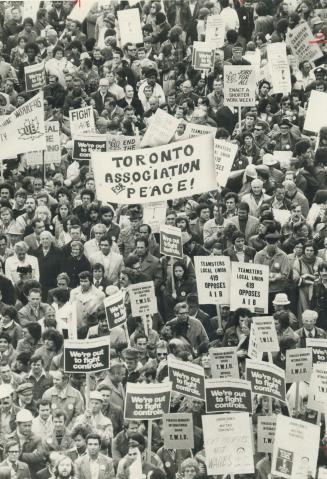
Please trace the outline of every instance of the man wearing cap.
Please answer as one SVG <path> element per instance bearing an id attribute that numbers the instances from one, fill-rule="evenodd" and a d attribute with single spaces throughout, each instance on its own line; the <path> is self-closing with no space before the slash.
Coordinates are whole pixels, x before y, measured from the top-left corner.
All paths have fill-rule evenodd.
<path id="1" fill-rule="evenodd" d="M 101 438 L 99 434 L 93 433 L 87 436 L 86 441 L 86 454 L 78 458 L 75 463 L 76 470 L 75 471 L 75 475 L 76 479 L 115 479 L 115 472 L 112 458 L 100 453 L 101 443 Z"/>
<path id="2" fill-rule="evenodd" d="M 125 378 L 124 383 L 129 382 L 134 383 L 138 382 L 140 375 L 139 368 L 140 370 L 141 366 L 138 360 L 139 355 L 139 351 L 136 348 L 130 347 L 123 350 L 123 357 L 125 362 L 126 370 L 126 374 Z"/>
<path id="3" fill-rule="evenodd" d="M 103 406 L 104 399 L 100 391 L 96 390 L 90 392 L 89 402 L 89 406 L 81 416 L 77 417 L 74 426 L 79 425 L 90 425 L 93 431 L 100 435 L 101 439 L 101 444 L 103 451 L 108 451 L 108 446 L 110 445 L 113 438 L 113 427 L 111 419 L 108 417 L 104 416 L 101 410 Z"/>
<path id="4" fill-rule="evenodd" d="M 112 389 L 110 385 L 103 382 L 96 388 L 102 394 L 103 400 L 102 406 L 101 410 L 105 417 L 109 418 L 111 420 L 113 429 L 113 438 L 123 429 L 124 418 L 123 409 L 115 404 L 111 401 Z"/>
<path id="5" fill-rule="evenodd" d="M 272 302 L 276 293 L 284 292 L 287 287 L 290 270 L 290 264 L 287 255 L 278 246 L 281 236 L 276 230 L 275 232 L 270 232 L 265 235 L 266 246 L 261 251 L 257 252 L 254 258 L 254 263 L 265 265 L 269 265 L 269 310 L 272 311 Z"/>
<path id="6" fill-rule="evenodd" d="M 31 430 L 33 417 L 30 411 L 22 408 L 17 414 L 16 419 L 17 426 L 15 431 L 8 436 L 8 440 L 13 440 L 19 443 L 20 447 L 20 451 L 19 460 L 27 464 L 29 468 L 32 478 L 36 477 L 37 472 L 45 467 L 45 450 L 42 443 L 42 439 L 39 437 L 34 435 Z"/>
<path id="7" fill-rule="evenodd" d="M 16 390 L 16 393 L 18 397 L 17 401 L 17 405 L 21 408 L 25 409 L 30 411 L 34 417 L 37 416 L 38 412 L 37 404 L 36 402 L 33 398 L 33 388 L 34 388 L 33 384 L 28 382 L 23 382 L 25 383 L 20 384 Z"/>
<path id="8" fill-rule="evenodd" d="M 262 164 L 268 166 L 269 168 L 269 173 L 270 177 L 274 180 L 275 184 L 279 185 L 283 182 L 284 177 L 283 173 L 278 169 L 274 166 L 278 165 L 278 161 L 276 157 L 269 153 L 265 153 L 267 154 L 264 154 L 262 160 Z"/>
<path id="9" fill-rule="evenodd" d="M 294 313 L 289 309 L 290 303 L 287 294 L 283 293 L 277 293 L 272 303 L 274 308 L 275 312 L 282 311 L 287 313 L 289 317 L 290 326 L 294 329 L 293 330 L 297 329 L 299 324 L 298 320 Z"/>
<path id="10" fill-rule="evenodd" d="M 298 347 L 303 348 L 307 348 L 306 339 L 309 338 L 315 338 L 317 339 L 322 338 L 326 338 L 326 334 L 324 330 L 320 328 L 316 327 L 316 322 L 318 317 L 318 313 L 313 310 L 305 310 L 302 314 L 302 322 L 303 326 L 296 331 L 296 333 L 300 339 Z"/>

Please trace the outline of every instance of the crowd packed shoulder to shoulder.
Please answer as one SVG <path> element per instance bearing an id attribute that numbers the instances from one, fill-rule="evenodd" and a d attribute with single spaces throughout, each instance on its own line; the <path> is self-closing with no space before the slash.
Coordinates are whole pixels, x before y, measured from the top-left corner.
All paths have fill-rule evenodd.
<path id="1" fill-rule="evenodd" d="M 24 14 L 27 1 L 0 1 L 0 113 L 4 119 L 38 92 L 26 92 L 25 67 L 45 63 L 44 112 L 46 122 L 60 122 L 61 163 L 31 167 L 24 154 L 2 161 L 0 192 L 0 478 L 13 479 L 132 479 L 136 462 L 141 457 L 142 477 L 157 479 L 207 478 L 201 415 L 205 413 L 204 401 L 172 393 L 170 411 L 193 414 L 194 448 L 179 450 L 164 448 L 162 420 L 152 421 L 151 455 L 146 454 L 149 422 L 124 419 L 126 383 L 151 384 L 167 381 L 169 358 L 202 365 L 207 379 L 212 377 L 209 348 L 236 347 L 240 375 L 243 379 L 253 313 L 245 307 L 232 312 L 228 304 L 214 305 L 200 304 L 194 261 L 195 256 L 228 256 L 232 262 L 245 262 L 269 266 L 269 314 L 274 317 L 280 350 L 272 355 L 274 363 L 285 370 L 286 350 L 306 347 L 306 338 L 327 338 L 327 122 L 317 135 L 303 129 L 311 91 L 327 92 L 327 42 L 318 43 L 323 55 L 316 61 L 299 61 L 286 40 L 291 30 L 306 22 L 314 35 L 327 36 L 327 0 L 173 0 L 142 0 L 132 7 L 139 10 L 144 42 L 121 44 L 117 12 L 130 8 L 128 1 L 82 2 L 92 3 L 82 23 L 71 17 L 75 1 L 41 1 L 34 20 Z M 89 162 L 74 160 L 69 111 L 92 105 L 97 134 L 142 138 L 159 107 L 180 121 L 171 141 L 185 140 L 188 123 L 215 127 L 215 138 L 230 141 L 239 147 L 225 188 L 167 202 L 164 224 L 181 228 L 184 257 L 180 259 L 160 255 L 159 234 L 146 221 L 146 205 L 104 204 L 97 200 L 95 180 Z M 111 357 L 109 370 L 91 374 L 68 374 L 64 368 L 63 344 L 69 335 L 75 310 L 78 340 L 109 336 Z M 248 65 L 255 64 L 260 73 L 256 89 L 256 105 L 241 110 L 224 105 L 224 65 Z M 211 15 L 219 15 L 225 27 L 223 46 L 215 52 L 214 68 L 204 73 L 192 67 L 192 42 L 205 40 L 207 22 Z M 267 45 L 285 42 L 290 66 L 291 91 L 288 95 L 275 94 L 267 62 Z M 293 382 L 287 385 L 288 408 L 275 399 L 272 403 L 272 414 L 292 415 L 305 421 L 316 423 L 317 413 L 308 408 L 309 383 L 301 382 L 300 393 Z M 146 320 L 132 315 L 129 286 L 149 281 L 154 283 L 158 312 Z M 127 328 L 118 326 L 109 332 L 103 300 L 122 290 L 127 314 Z M 255 453 L 255 473 L 236 476 L 271 479 L 271 454 Z M 251 418 L 256 438 L 257 416 L 270 414 L 271 405 L 265 396 L 253 395 L 254 406 Z M 327 467 L 325 425 L 323 421 L 318 466 Z"/>

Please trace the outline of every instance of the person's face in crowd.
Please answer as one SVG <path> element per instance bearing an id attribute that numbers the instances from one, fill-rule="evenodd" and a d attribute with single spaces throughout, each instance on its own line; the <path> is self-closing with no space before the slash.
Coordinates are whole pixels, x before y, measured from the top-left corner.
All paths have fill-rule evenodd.
<path id="1" fill-rule="evenodd" d="M 82 278 L 84 279 L 80 279 L 80 284 L 82 292 L 86 292 L 90 289 L 91 285 L 91 283 L 89 279 L 87 278 Z"/>
<path id="2" fill-rule="evenodd" d="M 7 396 L 9 397 L 2 398 L 0 401 L 0 411 L 7 411 L 12 407 L 13 401 L 12 396 Z M 10 375 L 10 379 L 5 381 L 3 379 L 3 383 L 9 384 L 11 379 L 11 373 Z M 2 373 L 0 373 L 1 374 L 1 378 L 3 378 Z M 8 368 L 10 368 L 9 365 Z"/>
<path id="3" fill-rule="evenodd" d="M 238 216 L 239 220 L 243 221 L 247 220 L 248 216 L 248 211 L 247 211 L 244 209 L 240 208 L 238 211 Z"/>
<path id="4" fill-rule="evenodd" d="M 127 275 L 123 273 L 120 276 L 120 286 L 124 288 L 128 287 L 130 283 L 129 284 L 129 279 Z"/>
<path id="5" fill-rule="evenodd" d="M 0 338 L 0 353 L 2 353 L 6 351 L 7 351 L 7 350 L 9 346 L 9 345 L 8 341 L 4 338 Z"/>
<path id="6" fill-rule="evenodd" d="M 90 411 L 91 410 L 93 414 L 97 414 L 101 411 L 102 405 L 102 401 L 95 399 L 90 399 L 90 404 L 89 402 L 90 407 Z"/>
<path id="7" fill-rule="evenodd" d="M 98 227 L 94 229 L 94 236 L 97 242 L 99 242 L 100 239 L 105 232 L 106 231 L 105 227 L 102 228 Z"/>
<path id="8" fill-rule="evenodd" d="M 60 460 L 60 461 L 58 464 L 58 469 L 59 477 L 60 479 L 64 479 L 70 477 L 72 469 L 72 463 L 71 459 L 67 457 Z"/>
<path id="9" fill-rule="evenodd" d="M 137 255 L 141 258 L 144 258 L 147 254 L 147 248 L 144 242 L 142 241 L 137 241 L 136 246 L 136 251 Z"/>
<path id="10" fill-rule="evenodd" d="M 171 107 L 175 106 L 176 102 L 176 96 L 174 93 L 173 95 L 169 95 L 167 98 L 167 102 L 170 107 Z"/>
<path id="11" fill-rule="evenodd" d="M 100 281 L 103 277 L 103 272 L 101 268 L 97 269 L 94 269 L 93 272 L 93 277 L 95 280 Z"/>
<path id="12" fill-rule="evenodd" d="M 255 185 L 251 186 L 252 191 L 255 196 L 260 196 L 262 193 L 262 186 L 260 185 L 256 185 L 254 186 Z"/>
<path id="13" fill-rule="evenodd" d="M 243 237 L 242 239 L 241 237 L 235 240 L 234 244 L 236 251 L 243 251 L 244 246 L 245 242 Z"/>
<path id="14" fill-rule="evenodd" d="M 88 439 L 87 442 L 87 450 L 91 457 L 95 457 L 100 451 L 100 445 L 98 440 L 96 439 Z"/>
<path id="15" fill-rule="evenodd" d="M 48 219 L 48 215 L 47 212 L 43 211 L 40 211 L 39 213 L 38 211 L 37 218 L 46 223 Z M 41 206 L 46 206 L 44 205 L 38 205 Z"/>
<path id="16" fill-rule="evenodd" d="M 79 257 L 80 255 L 80 249 L 79 245 L 75 244 L 71 246 L 71 253 L 73 257 Z"/>
<path id="17" fill-rule="evenodd" d="M 128 46 L 127 50 L 127 54 L 128 56 L 131 60 L 135 60 L 137 55 L 137 50 L 136 46 L 132 45 L 131 45 L 129 46 Z"/>
<path id="18" fill-rule="evenodd" d="M 50 405 L 40 405 L 39 408 L 39 414 L 40 418 L 44 421 L 47 421 L 49 418 L 51 414 L 51 410 Z"/>
<path id="19" fill-rule="evenodd" d="M 210 218 L 210 208 L 203 208 L 200 213 L 200 218 L 204 221 L 208 221 Z"/>
<path id="20" fill-rule="evenodd" d="M 266 240 L 266 248 L 269 255 L 274 255 L 277 249 L 277 240 L 273 239 L 270 239 Z"/>
<path id="21" fill-rule="evenodd" d="M 74 437 L 74 441 L 76 445 L 76 446 L 78 449 L 82 449 L 85 448 L 86 444 L 85 438 L 80 434 L 78 434 Z"/>
<path id="22" fill-rule="evenodd" d="M 288 125 L 282 124 L 284 125 L 280 125 L 280 129 L 281 135 L 286 137 L 287 136 L 289 135 L 289 129 L 290 129 Z"/>
<path id="23" fill-rule="evenodd" d="M 140 60 L 140 61 L 145 59 L 146 57 L 146 53 L 144 49 L 142 49 L 138 51 L 137 54 L 138 60 Z"/>
<path id="24" fill-rule="evenodd" d="M 74 227 L 72 226 L 69 231 L 70 235 L 72 239 L 72 241 L 80 241 L 81 237 L 81 230 L 79 226 L 78 227 Z"/>
<path id="25" fill-rule="evenodd" d="M 247 316 L 240 316 L 239 319 L 239 327 L 241 331 L 246 332 L 249 328 L 250 322 L 250 318 Z"/>
<path id="26" fill-rule="evenodd" d="M 11 463 L 17 463 L 18 458 L 20 454 L 20 448 L 18 444 L 14 444 L 16 445 L 11 446 L 8 451 L 8 458 L 7 460 Z"/>
<path id="27" fill-rule="evenodd" d="M 12 217 L 9 211 L 5 210 L 0 214 L 2 215 L 0 215 L 2 222 L 6 225 L 8 225 L 11 221 Z"/>
<path id="28" fill-rule="evenodd" d="M 108 255 L 110 252 L 110 245 L 108 240 L 102 240 L 99 245 L 102 253 L 105 255 Z"/>
<path id="29" fill-rule="evenodd" d="M 102 333 L 108 332 L 108 323 L 106 317 L 100 317 L 98 321 L 99 327 Z"/>
<path id="30" fill-rule="evenodd" d="M 252 129 L 254 125 L 254 117 L 248 115 L 247 117 L 246 115 L 245 122 L 245 129 Z"/>
<path id="31" fill-rule="evenodd" d="M 31 33 L 33 25 L 30 23 L 25 23 L 24 29 L 27 33 Z"/>
<path id="32" fill-rule="evenodd" d="M 300 243 L 296 245 L 295 244 L 294 251 L 295 256 L 299 257 L 302 256 L 303 252 L 303 245 Z"/>
<path id="33" fill-rule="evenodd" d="M 134 371 L 136 368 L 138 363 L 138 359 L 133 359 L 126 357 L 125 359 L 125 363 L 128 370 L 129 371 Z"/>
<path id="34" fill-rule="evenodd" d="M 110 404 L 110 400 L 111 396 L 112 395 L 111 390 L 107 389 L 102 389 L 101 392 L 103 399 L 103 405 L 105 405 L 106 406 Z"/>
<path id="35" fill-rule="evenodd" d="M 139 231 L 140 236 L 145 236 L 143 237 L 149 238 L 150 235 L 149 230 L 147 226 L 140 226 Z"/>
<path id="36" fill-rule="evenodd" d="M 112 224 L 113 216 L 112 212 L 108 211 L 110 212 L 103 213 L 101 216 L 101 220 L 106 226 L 110 226 Z"/>
<path id="37" fill-rule="evenodd" d="M 25 204 L 26 197 L 24 195 L 18 194 L 17 194 L 15 198 L 16 204 L 17 207 L 19 208 L 23 208 Z"/>
<path id="38" fill-rule="evenodd" d="M 187 322 L 189 317 L 189 310 L 187 305 L 184 305 L 180 307 L 178 313 L 177 312 L 177 317 L 178 321 L 183 322 Z"/>
<path id="39" fill-rule="evenodd" d="M 35 291 L 31 291 L 28 297 L 29 303 L 35 308 L 39 306 L 41 302 L 41 296 L 40 292 Z"/>
<path id="40" fill-rule="evenodd" d="M 7 247 L 7 243 L 6 239 L 0 239 L 0 253 L 2 256 L 5 252 Z"/>
<path id="41" fill-rule="evenodd" d="M 54 429 L 56 432 L 60 432 L 64 430 L 65 428 L 65 420 L 64 416 L 53 417 L 53 423 Z"/>
<path id="42" fill-rule="evenodd" d="M 40 242 L 43 248 L 47 250 L 48 249 L 52 246 L 51 245 L 52 241 L 50 236 L 48 235 L 42 235 L 40 239 Z M 44 223 L 43 221 L 43 225 L 44 227 Z"/>
<path id="43" fill-rule="evenodd" d="M 19 9 L 16 9 L 12 10 L 12 19 L 17 22 L 18 21 L 20 20 L 20 13 Z"/>
<path id="44" fill-rule="evenodd" d="M 161 347 L 157 348 L 156 356 L 158 361 L 160 362 L 166 359 L 167 359 L 168 353 L 168 351 L 166 347 Z"/>
<path id="45" fill-rule="evenodd" d="M 18 427 L 20 434 L 21 434 L 26 437 L 30 436 L 32 428 L 32 421 L 28 421 L 30 422 L 18 423 Z"/>
<path id="46" fill-rule="evenodd" d="M 66 219 L 67 218 L 69 213 L 69 209 L 67 205 L 68 204 L 62 204 L 59 208 L 59 212 L 62 219 Z"/>
<path id="47" fill-rule="evenodd" d="M 322 269 L 319 273 L 321 279 L 325 282 L 327 281 L 327 269 L 323 268 L 325 269 Z"/>
<path id="48" fill-rule="evenodd" d="M 203 402 L 201 400 L 193 399 L 192 400 L 192 412 L 197 413 L 201 412 L 203 408 Z"/>
<path id="49" fill-rule="evenodd" d="M 109 376 L 113 384 L 117 385 L 122 382 L 125 372 L 125 368 L 122 366 L 115 366 L 109 370 Z"/>
<path id="50" fill-rule="evenodd" d="M 11 382 L 12 375 L 11 374 L 11 369 L 9 365 L 7 364 L 5 365 L 1 365 L 0 368 L 0 376 L 2 383 L 3 383 L 7 384 Z M 11 401 L 11 398 L 7 398 L 10 399 Z"/>
<path id="51" fill-rule="evenodd" d="M 176 266 L 174 269 L 174 273 L 177 280 L 178 280 L 182 279 L 184 275 L 184 271 L 182 267 L 180 266 Z"/>
<path id="52" fill-rule="evenodd" d="M 23 405 L 23 406 L 27 406 L 27 405 L 31 404 L 31 403 L 33 399 L 33 393 L 32 389 L 30 389 L 18 394 L 20 400 Z"/>
<path id="53" fill-rule="evenodd" d="M 266 97 L 268 95 L 269 91 L 269 85 L 267 83 L 263 83 L 260 89 L 260 92 L 263 97 Z M 256 42 L 260 42 L 262 45 L 262 41 L 258 39 L 259 40 Z"/>
<path id="54" fill-rule="evenodd" d="M 64 278 L 59 278 L 57 281 L 57 287 L 62 289 L 66 289 L 68 288 L 68 284 L 66 279 Z"/>
<path id="55" fill-rule="evenodd" d="M 187 228 L 187 224 L 185 220 L 186 219 L 176 219 L 176 226 L 181 229 L 182 232 L 185 232 Z"/>
<path id="56" fill-rule="evenodd" d="M 89 212 L 90 221 L 93 223 L 96 223 L 98 220 L 98 211 L 97 211 L 93 209 L 92 208 Z"/>
<path id="57" fill-rule="evenodd" d="M 235 209 L 236 205 L 235 198 L 228 198 L 226 201 L 226 208 L 227 212 L 233 212 Z M 218 214 L 219 212 L 219 211 L 217 207 L 215 207 L 214 212 L 214 214 L 216 209 Z"/>
<path id="58" fill-rule="evenodd" d="M 126 434 L 128 438 L 132 436 L 130 435 L 137 433 L 138 431 L 139 424 L 136 422 L 129 422 L 126 430 Z"/>
<path id="59" fill-rule="evenodd" d="M 148 77 L 147 80 L 148 85 L 150 85 L 153 90 L 154 85 L 155 87 L 156 81 L 156 75 L 152 75 Z"/>
<path id="60" fill-rule="evenodd" d="M 0 192 L 0 198 L 1 200 L 5 200 L 5 201 L 9 200 L 11 195 L 10 196 L 10 192 L 8 188 L 3 187 Z"/>
<path id="61" fill-rule="evenodd" d="M 298 206 L 291 210 L 291 217 L 294 222 L 296 222 L 300 221 L 302 215 L 302 211 L 301 206 Z M 290 192 L 293 193 L 293 190 Z M 285 192 L 288 193 L 288 192 L 289 191 Z"/>
<path id="62" fill-rule="evenodd" d="M 139 449 L 136 447 L 129 447 L 128 452 L 128 457 L 131 462 L 135 462 L 136 461 L 138 456 L 139 456 Z"/>
<path id="63" fill-rule="evenodd" d="M 313 247 L 312 246 L 308 246 L 304 248 L 304 254 L 307 258 L 311 258 L 315 255 L 315 251 Z"/>
<path id="64" fill-rule="evenodd" d="M 39 361 L 33 361 L 35 362 L 31 363 L 31 370 L 33 374 L 37 377 L 41 374 L 43 369 L 43 365 L 41 360 L 37 360 Z"/>
<path id="65" fill-rule="evenodd" d="M 247 136 L 245 136 L 244 141 L 245 146 L 247 147 L 251 147 L 253 144 L 253 140 L 251 136 L 249 135 Z"/>
<path id="66" fill-rule="evenodd" d="M 116 53 L 113 53 L 113 65 L 116 66 L 119 64 L 120 64 L 121 60 L 120 54 Z"/>
<path id="67" fill-rule="evenodd" d="M 5 93 L 9 94 L 13 92 L 14 90 L 14 82 L 13 84 L 12 80 L 7 79 L 5 85 Z"/>
<path id="68" fill-rule="evenodd" d="M 216 94 L 220 95 L 222 93 L 223 89 L 223 82 L 220 80 L 215 80 L 213 83 L 213 89 Z"/>
<path id="69" fill-rule="evenodd" d="M 275 196 L 278 201 L 283 201 L 285 197 L 285 189 L 282 187 L 277 187 L 275 191 Z"/>
<path id="70" fill-rule="evenodd" d="M 316 320 L 312 318 L 305 317 L 303 318 L 302 319 L 303 325 L 306 330 L 310 331 L 314 328 L 316 321 Z"/>
<path id="71" fill-rule="evenodd" d="M 150 98 L 149 102 L 150 108 L 152 111 L 156 111 L 157 110 L 159 106 L 159 102 L 157 98 Z"/>
<path id="72" fill-rule="evenodd" d="M 35 60 L 36 56 L 36 50 L 35 52 L 34 48 L 27 48 L 26 53 L 27 57 L 29 62 L 33 62 Z"/>
<path id="73" fill-rule="evenodd" d="M 101 60 L 102 58 L 101 51 L 99 49 L 95 48 L 94 47 L 93 54 L 93 58 L 97 61 Z"/>
<path id="74" fill-rule="evenodd" d="M 20 261 L 23 261 L 24 260 L 26 255 L 26 251 L 25 249 L 21 247 L 17 247 L 16 253 L 17 257 Z"/>
<path id="75" fill-rule="evenodd" d="M 88 207 L 91 203 L 91 196 L 88 194 L 83 194 L 81 198 L 82 204 L 84 207 Z"/>
<path id="76" fill-rule="evenodd" d="M 35 199 L 31 197 L 29 197 L 26 199 L 25 208 L 26 212 L 29 214 L 33 213 L 35 211 L 36 205 Z"/>
<path id="77" fill-rule="evenodd" d="M 147 340 L 146 338 L 138 338 L 136 342 L 136 348 L 140 350 L 140 351 L 144 351 L 146 350 Z"/>
<path id="78" fill-rule="evenodd" d="M 211 367 L 210 364 L 210 358 L 209 353 L 205 353 L 203 354 L 202 354 L 200 359 L 201 363 L 201 366 L 206 369 L 209 369 Z"/>

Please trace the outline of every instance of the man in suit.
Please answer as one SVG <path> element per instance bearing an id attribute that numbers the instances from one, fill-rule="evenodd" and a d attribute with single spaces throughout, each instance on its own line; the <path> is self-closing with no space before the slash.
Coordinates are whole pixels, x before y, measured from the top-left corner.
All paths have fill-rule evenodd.
<path id="1" fill-rule="evenodd" d="M 224 251 L 224 255 L 230 257 L 231 261 L 242 262 L 253 262 L 256 251 L 254 248 L 249 247 L 245 245 L 245 236 L 243 232 L 236 231 L 232 237 L 233 246 L 229 247 Z"/>
<path id="2" fill-rule="evenodd" d="M 245 236 L 246 242 L 248 242 L 249 238 L 257 233 L 257 227 L 259 222 L 257 218 L 253 216 L 249 215 L 249 205 L 245 202 L 240 202 L 238 209 L 238 215 L 231 218 L 226 222 L 226 226 L 231 223 L 237 226 L 238 230 L 242 232 Z"/>
<path id="3" fill-rule="evenodd" d="M 100 252 L 93 254 L 90 259 L 91 264 L 94 265 L 98 263 L 102 264 L 104 268 L 104 275 L 107 280 L 112 284 L 116 284 L 118 281 L 120 273 L 124 265 L 123 258 L 120 254 L 117 253 L 112 250 L 112 239 L 106 235 L 101 237 L 99 242 Z"/>
<path id="4" fill-rule="evenodd" d="M 39 248 L 40 244 L 40 235 L 44 230 L 45 232 L 45 225 L 44 221 L 38 218 L 34 218 L 31 224 L 33 228 L 33 233 L 28 235 L 24 237 L 24 242 L 28 245 L 29 251 L 33 252 L 34 251 Z"/>
<path id="5" fill-rule="evenodd" d="M 318 312 L 311 310 L 305 310 L 302 314 L 302 322 L 303 326 L 295 332 L 300 338 L 298 347 L 303 348 L 307 347 L 306 342 L 306 338 L 326 338 L 326 334 L 324 330 L 315 326 L 318 316 Z"/>
<path id="6" fill-rule="evenodd" d="M 123 98 L 118 101 L 118 105 L 122 108 L 124 109 L 128 106 L 132 106 L 134 109 L 136 115 L 141 117 L 144 113 L 144 111 L 142 103 L 138 98 L 134 96 L 134 90 L 133 86 L 129 85 L 126 85 L 124 89 L 125 90 L 125 94 L 124 98 Z"/>
<path id="7" fill-rule="evenodd" d="M 86 443 L 87 453 L 76 460 L 75 465 L 75 475 L 76 479 L 91 479 L 95 478 L 102 479 L 115 479 L 115 473 L 112 459 L 100 453 L 101 439 L 99 434 L 89 434 L 86 439 Z"/>
<path id="8" fill-rule="evenodd" d="M 0 463 L 0 469 L 7 466 L 10 470 L 12 475 L 14 475 L 15 479 L 30 479 L 31 477 L 28 465 L 24 462 L 18 460 L 21 453 L 20 443 L 15 441 L 16 440 L 11 440 L 6 443 L 4 451 L 7 459 Z"/>
<path id="9" fill-rule="evenodd" d="M 41 294 L 40 289 L 33 288 L 29 291 L 28 298 L 28 303 L 24 306 L 18 311 L 18 317 L 20 325 L 23 327 L 28 323 L 32 322 L 36 322 L 45 316 L 45 312 L 48 306 L 46 303 L 41 303 Z"/>
<path id="10" fill-rule="evenodd" d="M 104 108 L 105 101 L 110 98 L 115 99 L 115 96 L 110 93 L 108 89 L 109 87 L 109 83 L 107 79 L 105 78 L 101 78 L 99 82 L 99 86 L 98 90 L 90 95 L 94 99 L 95 103 L 95 109 L 97 110 L 99 114 L 101 114 Z"/>
<path id="11" fill-rule="evenodd" d="M 17 428 L 13 433 L 8 436 L 8 440 L 12 440 L 21 445 L 20 452 L 18 459 L 24 463 L 26 463 L 29 468 L 32 479 L 35 477 L 37 472 L 45 467 L 45 451 L 42 444 L 42 439 L 31 432 L 33 416 L 31 412 L 25 409 L 21 409 L 17 414 L 16 419 Z"/>
<path id="12" fill-rule="evenodd" d="M 63 31 L 65 27 L 65 23 L 67 15 L 67 14 L 63 6 L 63 2 L 61 1 L 54 1 L 53 4 L 53 8 L 50 9 L 48 15 L 48 23 L 59 33 Z"/>
<path id="13" fill-rule="evenodd" d="M 161 264 L 158 258 L 149 253 L 149 242 L 147 238 L 142 236 L 137 239 L 136 244 L 136 249 L 135 251 L 140 260 L 141 266 L 140 268 L 141 272 L 149 276 L 152 281 L 161 273 L 162 275 L 162 269 Z"/>

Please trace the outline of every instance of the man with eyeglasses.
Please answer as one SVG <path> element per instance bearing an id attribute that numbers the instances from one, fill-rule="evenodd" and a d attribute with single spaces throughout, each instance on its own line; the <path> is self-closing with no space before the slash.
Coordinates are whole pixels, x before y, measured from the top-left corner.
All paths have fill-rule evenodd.
<path id="1" fill-rule="evenodd" d="M 11 472 L 11 476 L 17 479 L 31 479 L 30 471 L 28 466 L 25 462 L 19 461 L 19 457 L 21 452 L 20 443 L 13 440 L 6 443 L 4 451 L 6 458 L 3 462 L 0 463 L 0 469 L 4 467 L 9 467 Z"/>

